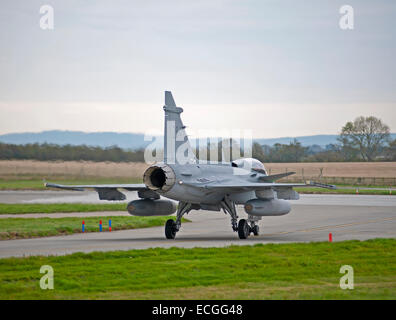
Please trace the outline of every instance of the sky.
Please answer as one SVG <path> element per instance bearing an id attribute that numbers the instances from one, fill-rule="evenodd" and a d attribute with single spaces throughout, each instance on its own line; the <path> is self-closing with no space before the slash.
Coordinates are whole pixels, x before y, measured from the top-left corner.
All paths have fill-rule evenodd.
<path id="1" fill-rule="evenodd" d="M 396 132 L 396 1 L 313 0 L 309 1 L 282 0 L 266 1 L 186 0 L 92 1 L 2 0 L 0 15 L 0 134 L 18 132 L 37 132 L 45 130 L 61 130 L 133 132 L 159 134 L 163 131 L 163 118 L 164 90 L 172 91 L 177 105 L 184 108 L 183 118 L 188 133 L 197 136 L 208 130 L 251 130 L 254 138 L 267 138 L 323 134 L 337 134 L 345 123 L 359 116 L 377 115 Z M 352 6 L 354 13 L 354 28 L 347 30 L 340 29 L 340 7 L 346 4 Z M 40 28 L 40 8 L 48 4 L 54 9 L 54 26 L 52 30 Z"/>

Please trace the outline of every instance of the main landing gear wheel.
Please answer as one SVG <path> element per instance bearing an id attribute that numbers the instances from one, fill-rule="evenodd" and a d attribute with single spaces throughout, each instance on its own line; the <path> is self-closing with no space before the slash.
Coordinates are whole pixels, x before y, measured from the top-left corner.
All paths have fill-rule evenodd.
<path id="1" fill-rule="evenodd" d="M 181 226 L 181 221 L 184 214 L 190 212 L 193 207 L 191 203 L 188 203 L 180 201 L 178 207 L 176 218 L 176 222 L 172 219 L 167 220 L 166 224 L 165 225 L 165 235 L 167 239 L 175 239 L 176 233 L 180 230 Z"/>
<path id="2" fill-rule="evenodd" d="M 176 224 L 174 220 L 172 219 L 168 219 L 165 225 L 165 235 L 167 239 L 175 239 L 176 233 L 177 232 L 176 228 Z"/>
<path id="3" fill-rule="evenodd" d="M 252 233 L 253 231 L 254 236 L 258 236 L 259 234 L 259 226 L 258 225 L 254 225 L 252 228 Z"/>
<path id="4" fill-rule="evenodd" d="M 238 234 L 240 239 L 247 239 L 250 233 L 250 227 L 248 223 L 245 219 L 241 219 L 238 224 Z"/>

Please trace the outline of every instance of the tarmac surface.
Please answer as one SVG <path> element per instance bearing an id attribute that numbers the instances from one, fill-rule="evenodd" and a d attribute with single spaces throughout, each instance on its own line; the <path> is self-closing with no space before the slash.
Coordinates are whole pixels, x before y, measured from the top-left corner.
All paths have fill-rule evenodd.
<path id="1" fill-rule="evenodd" d="M 356 195 L 301 195 L 301 199 L 297 201 L 292 201 L 292 210 L 289 214 L 278 217 L 264 217 L 260 222 L 260 236 L 251 236 L 245 240 L 239 240 L 237 233 L 231 230 L 230 217 L 222 212 L 198 211 L 191 211 L 186 217 L 193 223 L 184 223 L 175 240 L 166 240 L 164 234 L 164 227 L 157 227 L 141 229 L 95 233 L 76 234 L 67 236 L 0 241 L 0 257 L 39 255 L 62 255 L 77 252 L 107 251 L 116 250 L 143 249 L 155 247 L 182 247 L 186 248 L 199 247 L 222 247 L 232 245 L 251 245 L 259 243 L 276 243 L 322 241 L 328 241 L 328 234 L 332 233 L 333 241 L 352 240 L 363 240 L 375 238 L 396 238 L 396 196 Z M 28 201 L 62 202 L 69 197 L 77 197 L 73 194 L 57 192 L 51 195 L 46 191 L 29 193 Z M 21 200 L 20 192 L 0 192 L 0 203 L 5 195 L 10 200 L 17 201 Z M 90 193 L 81 193 L 77 196 L 85 199 L 95 196 Z M 238 213 L 240 218 L 246 218 L 243 208 L 239 206 Z M 98 212 L 90 214 L 102 215 L 107 214 Z M 75 213 L 79 215 L 89 216 L 85 213 Z M 46 215 L 56 218 L 58 214 Z M 73 217 L 73 214 L 59 214 Z"/>

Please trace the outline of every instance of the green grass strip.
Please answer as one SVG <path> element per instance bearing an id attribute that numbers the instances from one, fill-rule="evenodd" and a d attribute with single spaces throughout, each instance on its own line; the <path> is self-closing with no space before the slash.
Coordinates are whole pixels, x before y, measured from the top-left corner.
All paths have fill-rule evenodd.
<path id="1" fill-rule="evenodd" d="M 103 231 L 107 231 L 109 226 L 108 222 L 111 218 L 113 231 L 118 230 L 142 228 L 157 226 L 162 226 L 171 217 L 165 216 L 146 217 L 128 216 L 103 216 L 105 217 L 63 218 L 8 218 L 0 220 L 0 239 L 3 240 L 25 238 L 41 237 L 61 235 L 65 235 L 82 232 L 82 221 L 85 220 L 85 232 L 99 232 L 99 221 L 102 219 Z"/>
<path id="2" fill-rule="evenodd" d="M 104 178 L 100 177 L 96 178 L 90 178 L 62 179 L 54 177 L 54 178 L 47 180 L 59 184 L 68 184 L 72 185 L 87 184 L 121 184 L 130 183 L 132 184 L 137 183 L 141 183 L 141 179 L 127 178 Z M 0 179 L 0 190 L 50 190 L 45 186 L 42 178 L 38 179 Z"/>
<path id="3" fill-rule="evenodd" d="M 338 186 L 339 189 L 334 190 L 330 189 L 318 188 L 313 188 L 305 187 L 299 188 L 297 187 L 293 189 L 296 191 L 302 194 L 356 194 L 356 189 L 359 189 L 358 193 L 360 194 L 367 195 L 396 195 L 396 191 L 394 189 L 391 193 L 388 188 L 388 190 L 363 190 L 358 188 L 360 187 L 354 187 L 354 189 L 342 189 L 342 186 Z M 375 188 L 379 188 L 377 187 L 372 187 Z"/>
<path id="4" fill-rule="evenodd" d="M 10 204 L 0 203 L 0 214 L 15 214 L 38 213 L 57 213 L 80 212 L 87 212 L 110 211 L 126 211 L 127 203 L 100 203 L 96 204 L 76 203 L 66 203 L 32 204 Z"/>
<path id="5" fill-rule="evenodd" d="M 253 246 L 234 246 L 226 248 L 203 248 L 185 249 L 179 248 L 100 252 L 86 254 L 80 253 L 64 256 L 37 257 L 0 259 L 0 299 L 396 299 L 396 239 L 375 239 L 361 242 L 357 241 L 259 245 Z M 351 265 L 354 270 L 354 290 L 343 290 L 338 286 L 341 277 L 340 270 L 341 265 Z M 41 265 L 51 265 L 54 271 L 54 290 L 40 290 L 39 281 L 43 275 L 39 273 Z"/>

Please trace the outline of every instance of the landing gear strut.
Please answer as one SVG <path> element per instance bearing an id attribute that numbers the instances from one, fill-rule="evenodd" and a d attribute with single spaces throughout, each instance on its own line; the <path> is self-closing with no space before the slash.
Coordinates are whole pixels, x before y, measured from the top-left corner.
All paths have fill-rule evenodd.
<path id="1" fill-rule="evenodd" d="M 246 239 L 252 232 L 256 237 L 259 233 L 259 227 L 257 223 L 262 217 L 253 216 L 249 215 L 247 220 L 245 219 L 240 219 L 238 224 L 238 217 L 236 211 L 235 203 L 228 198 L 226 195 L 221 202 L 221 206 L 224 212 L 230 214 L 231 218 L 231 223 L 233 231 L 238 232 L 239 239 Z"/>
<path id="2" fill-rule="evenodd" d="M 227 195 L 226 195 L 220 204 L 224 212 L 230 214 L 231 218 L 231 223 L 233 231 L 238 231 L 238 226 L 237 221 L 238 217 L 236 211 L 235 203 L 229 199 Z"/>
<path id="3" fill-rule="evenodd" d="M 255 225 L 251 227 L 251 229 L 254 235 L 257 236 L 259 235 L 259 226 L 257 225 Z"/>
<path id="4" fill-rule="evenodd" d="M 231 218 L 231 223 L 233 231 L 238 232 L 239 239 L 247 239 L 252 232 L 256 237 L 259 233 L 259 227 L 257 223 L 262 217 L 258 217 L 249 215 L 247 220 L 245 219 L 240 219 L 238 224 L 238 218 L 235 203 L 228 198 L 226 195 L 220 204 L 223 210 L 226 214 L 230 214 Z M 176 219 L 176 221 L 172 219 L 167 220 L 165 227 L 165 235 L 167 239 L 175 239 L 176 233 L 180 230 L 181 226 L 181 220 L 184 214 L 188 213 L 191 209 L 197 209 L 193 204 L 185 202 L 179 202 Z"/>
<path id="5" fill-rule="evenodd" d="M 192 208 L 192 204 L 190 203 L 183 202 L 179 202 L 177 213 L 176 222 L 172 219 L 167 220 L 166 224 L 165 225 L 165 235 L 167 239 L 175 239 L 176 233 L 180 230 L 181 226 L 181 220 L 184 214 L 189 212 Z"/>

